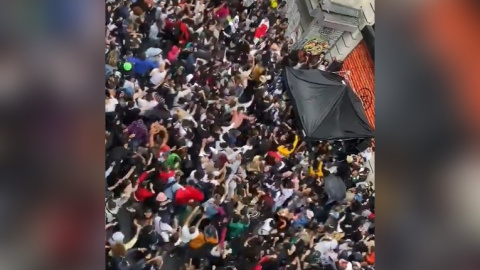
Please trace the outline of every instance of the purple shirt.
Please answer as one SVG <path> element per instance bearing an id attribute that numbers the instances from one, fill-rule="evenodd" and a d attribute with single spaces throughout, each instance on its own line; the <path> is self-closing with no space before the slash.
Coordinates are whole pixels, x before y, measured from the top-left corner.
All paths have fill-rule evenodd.
<path id="1" fill-rule="evenodd" d="M 132 122 L 127 128 L 129 136 L 130 135 L 135 134 L 135 138 L 139 140 L 141 144 L 141 145 L 145 145 L 147 143 L 148 137 L 148 129 L 142 119 Z"/>

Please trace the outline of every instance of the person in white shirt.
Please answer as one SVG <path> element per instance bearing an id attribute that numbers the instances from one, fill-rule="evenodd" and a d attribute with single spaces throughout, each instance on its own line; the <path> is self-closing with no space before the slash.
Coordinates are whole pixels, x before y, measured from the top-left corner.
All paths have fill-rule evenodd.
<path id="1" fill-rule="evenodd" d="M 260 228 L 259 227 L 258 234 L 263 236 L 270 235 L 270 233 L 274 230 L 272 225 L 271 223 L 273 222 L 273 218 L 269 218 L 265 220 Z"/>
<path id="2" fill-rule="evenodd" d="M 123 86 L 123 88 L 125 88 L 127 93 L 131 93 L 132 96 L 135 91 L 135 80 L 132 76 L 131 78 L 125 80 Z"/>
<path id="3" fill-rule="evenodd" d="M 187 218 L 185 222 L 184 226 L 182 226 L 179 241 L 182 242 L 178 244 L 183 244 L 185 245 L 195 238 L 198 237 L 199 233 L 198 226 L 190 226 L 190 223 L 193 217 L 198 211 L 200 208 L 197 206 Z"/>
<path id="4" fill-rule="evenodd" d="M 192 92 L 190 87 L 186 86 L 183 86 L 182 89 L 176 92 L 177 94 L 174 99 L 174 107 L 178 107 L 179 105 L 178 103 L 179 99 L 184 97 L 188 95 Z M 175 90 L 173 89 L 170 90 L 174 92 L 172 93 L 175 93 Z"/>
<path id="5" fill-rule="evenodd" d="M 109 223 L 116 221 L 116 216 L 120 208 L 117 205 L 113 200 L 110 200 L 106 199 L 106 205 L 105 210 L 106 222 Z"/>
<path id="6" fill-rule="evenodd" d="M 224 243 L 225 247 L 226 248 L 221 249 L 219 246 L 219 245 L 214 246 L 211 251 L 210 254 L 215 257 L 220 257 L 221 255 L 224 257 L 227 255 L 232 253 L 232 249 L 230 247 L 227 242 Z"/>
<path id="7" fill-rule="evenodd" d="M 366 163 L 367 162 L 371 159 L 373 154 L 373 150 L 372 147 L 369 147 L 364 151 L 359 154 L 365 159 Z"/>
<path id="8" fill-rule="evenodd" d="M 128 202 L 131 197 L 132 193 L 133 193 L 137 190 L 138 186 L 137 184 L 134 188 L 131 182 L 129 182 L 122 192 L 117 198 L 113 197 L 112 199 L 115 204 L 120 208 L 126 203 Z M 132 167 L 124 177 L 120 179 L 112 186 L 108 188 L 106 188 L 110 191 L 111 191 L 119 186 L 120 184 L 125 183 L 125 180 L 129 181 L 128 179 L 130 178 L 134 171 L 136 167 L 132 165 Z M 126 208 L 131 212 L 135 211 L 129 207 Z"/>
<path id="9" fill-rule="evenodd" d="M 159 67 L 152 70 L 150 74 L 150 82 L 156 87 L 160 86 L 163 82 L 167 74 L 167 70 L 165 68 L 165 62 L 162 62 Z"/>
<path id="10" fill-rule="evenodd" d="M 119 102 L 116 98 L 112 97 L 110 97 L 106 99 L 105 104 L 105 113 L 114 112 L 117 104 L 119 104 Z"/>
<path id="11" fill-rule="evenodd" d="M 198 0 L 197 2 L 196 0 L 196 5 L 194 11 L 195 14 L 203 13 L 203 12 L 205 9 L 205 5 L 204 0 Z"/>
<path id="12" fill-rule="evenodd" d="M 275 198 L 275 205 L 274 209 L 276 210 L 282 206 L 293 194 L 293 189 L 289 187 L 281 187 L 281 189 L 280 191 Z"/>
<path id="13" fill-rule="evenodd" d="M 323 237 L 314 247 L 314 249 L 322 254 L 321 257 L 324 262 L 328 262 L 329 257 L 331 257 L 334 250 L 338 247 L 338 243 L 335 239 L 328 237 Z"/>
<path id="14" fill-rule="evenodd" d="M 158 105 L 158 103 L 155 99 L 149 100 L 141 98 L 136 99 L 138 107 L 141 111 L 146 111 L 152 109 L 156 106 Z"/>
<path id="15" fill-rule="evenodd" d="M 159 40 L 158 36 L 159 32 L 159 27 L 160 23 L 157 22 L 157 23 L 152 24 L 149 31 L 149 36 L 150 40 L 154 40 L 155 41 Z"/>
<path id="16" fill-rule="evenodd" d="M 175 233 L 175 229 L 170 226 L 169 224 L 165 223 L 162 222 L 161 217 L 157 216 L 154 220 L 154 224 L 156 232 L 160 235 L 165 243 L 168 243 L 172 234 Z"/>
<path id="17" fill-rule="evenodd" d="M 224 261 L 227 256 L 233 252 L 228 243 L 226 242 L 225 241 L 223 249 L 218 245 L 214 246 L 211 251 L 209 260 L 213 270 L 218 268 L 216 267 L 220 267 L 224 265 Z"/>
<path id="18" fill-rule="evenodd" d="M 239 178 L 237 175 L 231 174 L 226 181 L 226 188 L 227 198 L 232 199 L 235 195 L 237 186 L 237 182 Z"/>
<path id="19" fill-rule="evenodd" d="M 185 252 L 186 249 L 189 242 L 199 236 L 200 233 L 198 228 L 203 218 L 199 220 L 195 226 L 190 226 L 190 223 L 193 217 L 196 215 L 200 208 L 198 205 L 190 214 L 185 221 L 185 222 L 180 231 L 180 236 L 178 240 L 174 245 L 174 247 L 170 252 L 170 257 L 172 257 L 176 254 Z"/>

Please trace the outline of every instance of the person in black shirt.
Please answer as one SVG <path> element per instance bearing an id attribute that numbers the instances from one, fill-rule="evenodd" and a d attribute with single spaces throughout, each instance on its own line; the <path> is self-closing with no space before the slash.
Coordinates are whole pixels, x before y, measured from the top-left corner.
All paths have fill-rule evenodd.
<path id="1" fill-rule="evenodd" d="M 348 248 L 354 252 L 363 252 L 366 246 L 359 243 L 363 234 L 372 235 L 374 231 L 374 198 L 371 190 L 359 190 L 355 200 L 368 203 L 351 202 L 347 210 L 338 217 L 329 219 L 336 204 L 325 205 L 328 200 L 322 182 L 335 167 L 341 177 L 349 176 L 352 165 L 344 160 L 347 154 L 357 154 L 348 142 L 310 142 L 306 148 L 305 138 L 299 136 L 300 142 L 294 147 L 292 143 L 295 136 L 299 132 L 294 107 L 284 91 L 282 78 L 283 70 L 301 60 L 306 63 L 303 48 L 290 52 L 293 45 L 285 34 L 288 24 L 283 1 L 276 9 L 270 1 L 212 0 L 206 8 L 199 1 L 185 0 L 169 0 L 165 1 L 139 0 L 133 3 L 108 4 L 106 26 L 110 31 L 107 42 L 105 86 L 106 98 L 106 179 L 108 192 L 113 194 L 109 200 L 118 208 L 119 231 L 129 232 L 136 222 L 143 226 L 136 245 L 145 251 L 132 251 L 133 256 L 119 255 L 112 263 L 117 269 L 159 270 L 150 260 L 157 256 L 158 246 L 166 247 L 156 235 L 160 231 L 169 236 L 169 246 L 179 242 L 178 249 L 188 249 L 188 243 L 202 241 L 202 234 L 183 230 L 184 214 L 195 209 L 196 218 L 217 228 L 219 249 L 229 233 L 225 223 L 235 217 L 250 217 L 250 223 L 243 235 L 230 240 L 228 244 L 238 253 L 217 265 L 236 266 L 238 270 L 252 270 L 265 255 L 275 255 L 261 263 L 262 270 L 277 270 L 296 269 L 304 264 L 300 257 L 309 250 L 304 240 L 296 239 L 316 236 L 317 230 L 329 226 L 324 233 L 333 233 L 337 220 L 346 236 L 353 244 Z M 194 253 L 186 252 L 185 261 L 176 262 L 176 258 L 165 257 L 165 268 L 179 269 L 193 256 L 196 267 L 201 265 L 198 254 L 209 254 L 211 247 L 208 243 L 202 250 Z M 291 225 L 296 213 L 306 213 L 313 213 L 304 227 L 313 234 L 309 236 L 296 234 Z M 150 85 L 152 79 L 148 72 L 142 72 L 142 76 L 132 76 L 133 71 L 154 69 L 160 65 L 165 67 L 166 74 L 162 73 L 155 86 Z M 142 61 L 134 61 L 132 70 L 125 70 L 124 65 L 129 57 L 145 55 L 145 51 L 151 48 L 159 52 Z M 253 44 L 255 33 L 262 19 L 270 21 L 270 27 L 258 44 Z M 228 6 L 230 17 L 218 19 L 217 9 L 223 2 Z M 126 132 L 128 125 L 140 120 L 145 123 L 136 132 Z M 277 210 L 281 186 L 290 197 Z M 158 38 L 148 36 L 151 26 L 158 27 Z M 176 170 L 161 170 L 172 163 L 172 158 L 176 159 Z M 152 173 L 138 186 L 139 177 L 148 171 Z M 308 175 L 311 166 L 317 172 L 319 164 L 322 173 Z M 151 191 L 141 197 L 142 190 L 135 190 L 148 186 Z M 242 119 L 232 119 L 236 112 L 242 112 Z M 213 197 L 216 205 L 202 204 Z M 260 224 L 266 226 L 261 232 L 266 236 L 258 236 Z M 280 210 L 287 213 L 285 218 L 277 217 Z M 292 149 L 291 154 L 281 150 L 280 147 Z M 346 260 L 356 261 L 360 259 L 346 256 Z M 162 222 L 153 224 L 156 217 Z M 265 223 L 271 217 L 273 222 Z"/>

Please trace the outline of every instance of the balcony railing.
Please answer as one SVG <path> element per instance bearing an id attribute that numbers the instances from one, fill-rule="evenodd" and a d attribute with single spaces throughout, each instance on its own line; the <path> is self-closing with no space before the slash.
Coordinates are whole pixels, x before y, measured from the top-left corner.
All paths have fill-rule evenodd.
<path id="1" fill-rule="evenodd" d="M 339 14 L 346 16 L 357 18 L 359 17 L 361 9 L 359 9 L 351 7 L 334 2 L 330 0 L 318 0 L 321 2 L 321 6 L 322 10 Z"/>

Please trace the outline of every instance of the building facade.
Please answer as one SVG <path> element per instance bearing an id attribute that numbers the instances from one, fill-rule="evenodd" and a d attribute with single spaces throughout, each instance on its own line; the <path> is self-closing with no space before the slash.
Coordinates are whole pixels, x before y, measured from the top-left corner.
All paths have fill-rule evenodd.
<path id="1" fill-rule="evenodd" d="M 314 41 L 319 44 L 323 44 L 327 59 L 335 58 L 341 61 L 343 61 L 363 39 L 361 31 L 366 27 L 374 25 L 375 21 L 375 5 L 374 0 L 287 0 L 287 17 L 289 20 L 289 25 L 285 34 L 294 40 L 296 50 L 302 48 L 307 42 Z"/>

